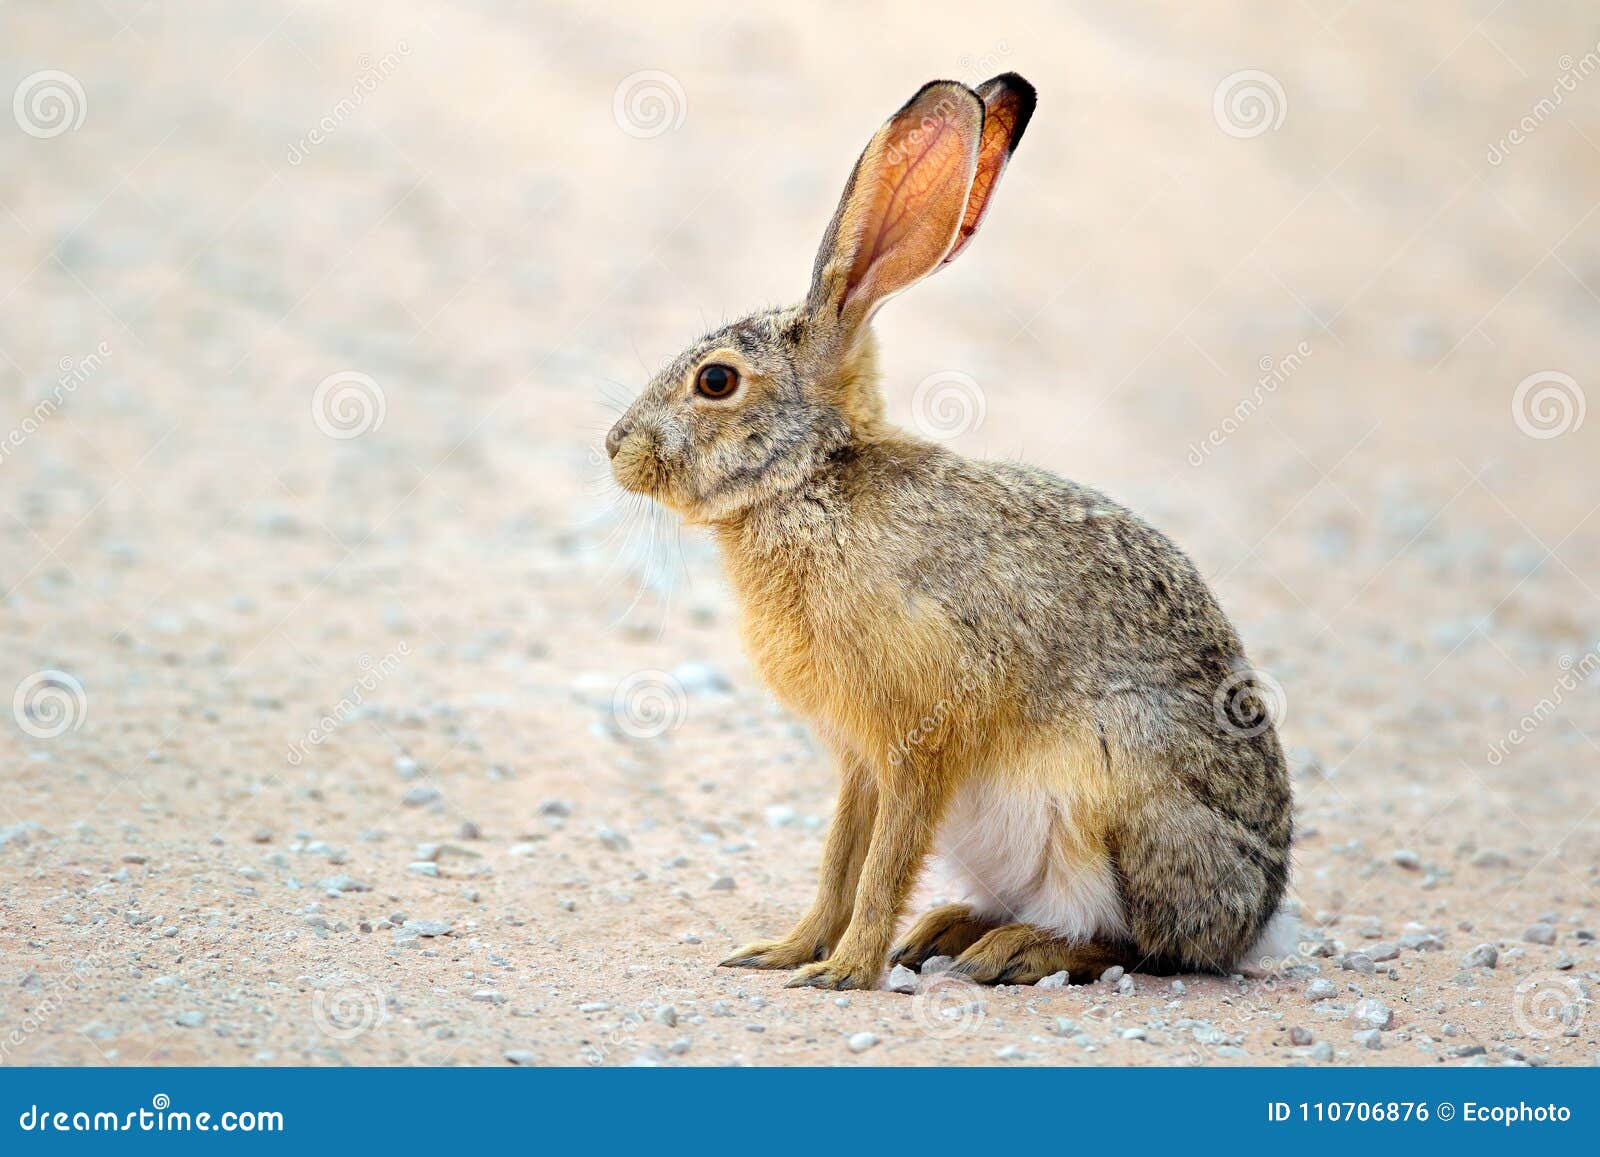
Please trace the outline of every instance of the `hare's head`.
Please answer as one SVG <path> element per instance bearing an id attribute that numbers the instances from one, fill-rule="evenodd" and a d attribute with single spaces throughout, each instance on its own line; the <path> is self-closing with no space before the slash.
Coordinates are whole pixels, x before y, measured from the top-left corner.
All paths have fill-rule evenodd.
<path id="1" fill-rule="evenodd" d="M 1034 90 L 1022 77 L 1007 73 L 973 89 L 949 80 L 927 84 L 877 131 L 858 160 L 816 258 L 810 292 L 802 305 L 752 315 L 695 341 L 650 383 L 605 439 L 615 478 L 627 489 L 651 496 L 698 522 L 723 518 L 802 483 L 855 440 L 869 436 L 882 419 L 869 322 L 882 302 L 951 261 L 968 243 L 989 209 L 993 191 L 1034 110 Z"/>

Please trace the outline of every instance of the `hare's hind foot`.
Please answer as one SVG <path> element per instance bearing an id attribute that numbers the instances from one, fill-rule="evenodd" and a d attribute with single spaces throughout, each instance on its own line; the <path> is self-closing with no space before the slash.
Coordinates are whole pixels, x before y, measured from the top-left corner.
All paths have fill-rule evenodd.
<path id="1" fill-rule="evenodd" d="M 935 907 L 920 917 L 901 939 L 890 955 L 890 963 L 919 969 L 927 960 L 937 956 L 959 957 L 996 926 L 996 921 L 979 917 L 968 904 L 953 903 Z"/>
<path id="2" fill-rule="evenodd" d="M 1069 983 L 1082 984 L 1095 981 L 1109 968 L 1118 965 L 1130 970 L 1140 965 L 1140 957 L 1132 946 L 1102 939 L 1085 941 L 1067 940 L 1046 929 L 1029 924 L 1016 923 L 994 928 L 963 952 L 951 969 L 952 973 L 986 984 L 1032 984 L 1061 971 L 1067 972 Z"/>

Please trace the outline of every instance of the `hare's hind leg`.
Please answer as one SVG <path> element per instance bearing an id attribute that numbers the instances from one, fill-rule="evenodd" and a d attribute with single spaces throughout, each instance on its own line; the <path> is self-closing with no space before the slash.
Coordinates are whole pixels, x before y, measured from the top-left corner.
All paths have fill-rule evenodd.
<path id="1" fill-rule="evenodd" d="M 1131 945 L 1104 939 L 1081 941 L 1069 940 L 1036 925 L 1016 923 L 992 929 L 960 956 L 951 971 L 980 983 L 993 984 L 1032 984 L 1057 972 L 1066 971 L 1070 983 L 1088 983 L 1096 980 L 1109 968 L 1117 964 L 1131 970 L 1139 963 L 1140 956 Z"/>
<path id="2" fill-rule="evenodd" d="M 1190 730 L 1157 754 L 1167 766 L 1155 768 L 1148 789 L 1119 820 L 1115 834 L 1116 856 L 1128 928 L 1141 954 L 1201 972 L 1230 972 L 1270 922 L 1282 900 L 1288 876 L 1291 821 L 1288 783 L 1278 742 L 1271 730 L 1258 735 L 1219 740 Z"/>
<path id="3" fill-rule="evenodd" d="M 996 921 L 981 917 L 968 904 L 952 903 L 935 907 L 920 917 L 901 939 L 890 955 L 890 963 L 919 968 L 929 959 L 936 956 L 958 957 L 996 926 Z"/>

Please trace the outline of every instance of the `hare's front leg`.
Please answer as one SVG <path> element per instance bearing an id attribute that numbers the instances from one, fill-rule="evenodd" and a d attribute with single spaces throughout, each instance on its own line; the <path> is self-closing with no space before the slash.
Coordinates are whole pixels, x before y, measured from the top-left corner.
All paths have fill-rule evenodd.
<path id="1" fill-rule="evenodd" d="M 720 966 L 766 969 L 791 969 L 826 958 L 850 924 L 855 894 L 877 807 L 877 787 L 871 772 L 855 754 L 840 753 L 840 795 L 826 839 L 820 868 L 818 889 L 812 905 L 793 930 L 780 940 L 747 944 L 722 961 Z"/>
<path id="2" fill-rule="evenodd" d="M 876 987 L 894 937 L 895 930 L 917 876 L 930 849 L 951 785 L 937 758 L 920 757 L 887 769 L 880 783 L 878 806 L 867 856 L 862 867 L 850 924 L 829 960 L 804 966 L 789 982 L 788 987 L 808 986 L 837 989 L 864 989 Z"/>

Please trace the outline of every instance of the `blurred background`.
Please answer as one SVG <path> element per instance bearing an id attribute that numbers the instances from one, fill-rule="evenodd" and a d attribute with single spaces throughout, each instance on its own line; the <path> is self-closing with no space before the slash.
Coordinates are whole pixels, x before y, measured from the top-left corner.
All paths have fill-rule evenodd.
<path id="1" fill-rule="evenodd" d="M 753 1005 L 777 980 L 709 971 L 730 943 L 781 931 L 807 901 L 833 786 L 825 758 L 753 681 L 708 543 L 616 495 L 598 443 L 632 390 L 704 328 L 803 295 L 815 247 L 859 148 L 923 81 L 1019 71 L 1038 86 L 1040 106 L 978 241 L 954 267 L 885 308 L 877 324 L 890 414 L 968 454 L 1022 457 L 1107 490 L 1188 549 L 1275 683 L 1300 795 L 1297 892 L 1314 933 L 1306 967 L 1338 970 L 1357 947 L 1431 936 L 1445 947 L 1338 974 L 1419 996 L 1385 1059 L 1424 1060 L 1467 1042 L 1492 1059 L 1587 1060 L 1596 1052 L 1586 996 L 1533 1035 L 1514 1015 L 1527 976 L 1579 977 L 1593 969 L 1600 756 L 1600 418 L 1585 414 L 1600 349 L 1600 19 L 1578 3 L 951 5 L 166 4 L 11 0 L 0 13 L 0 436 L 0 692 L 16 694 L 2 729 L 0 1023 L 34 1023 L 7 1060 L 152 1061 L 840 1060 L 839 1034 L 873 1028 L 877 1061 L 987 1060 L 1022 1022 L 919 1035 L 901 1006 Z M 1208 1012 L 1247 1064 L 1289 1056 L 1280 991 L 1240 996 L 1216 980 Z M 1054 1063 L 1227 1060 L 1215 1041 L 1178 1035 L 1031 1054 Z M 691 1020 L 725 1001 L 770 1032 L 712 1019 L 690 1032 L 655 1016 L 670 1003 Z M 1501 968 L 1460 971 L 1480 940 L 1501 945 Z M 1366 1057 L 1341 1029 L 1323 1060 Z"/>

